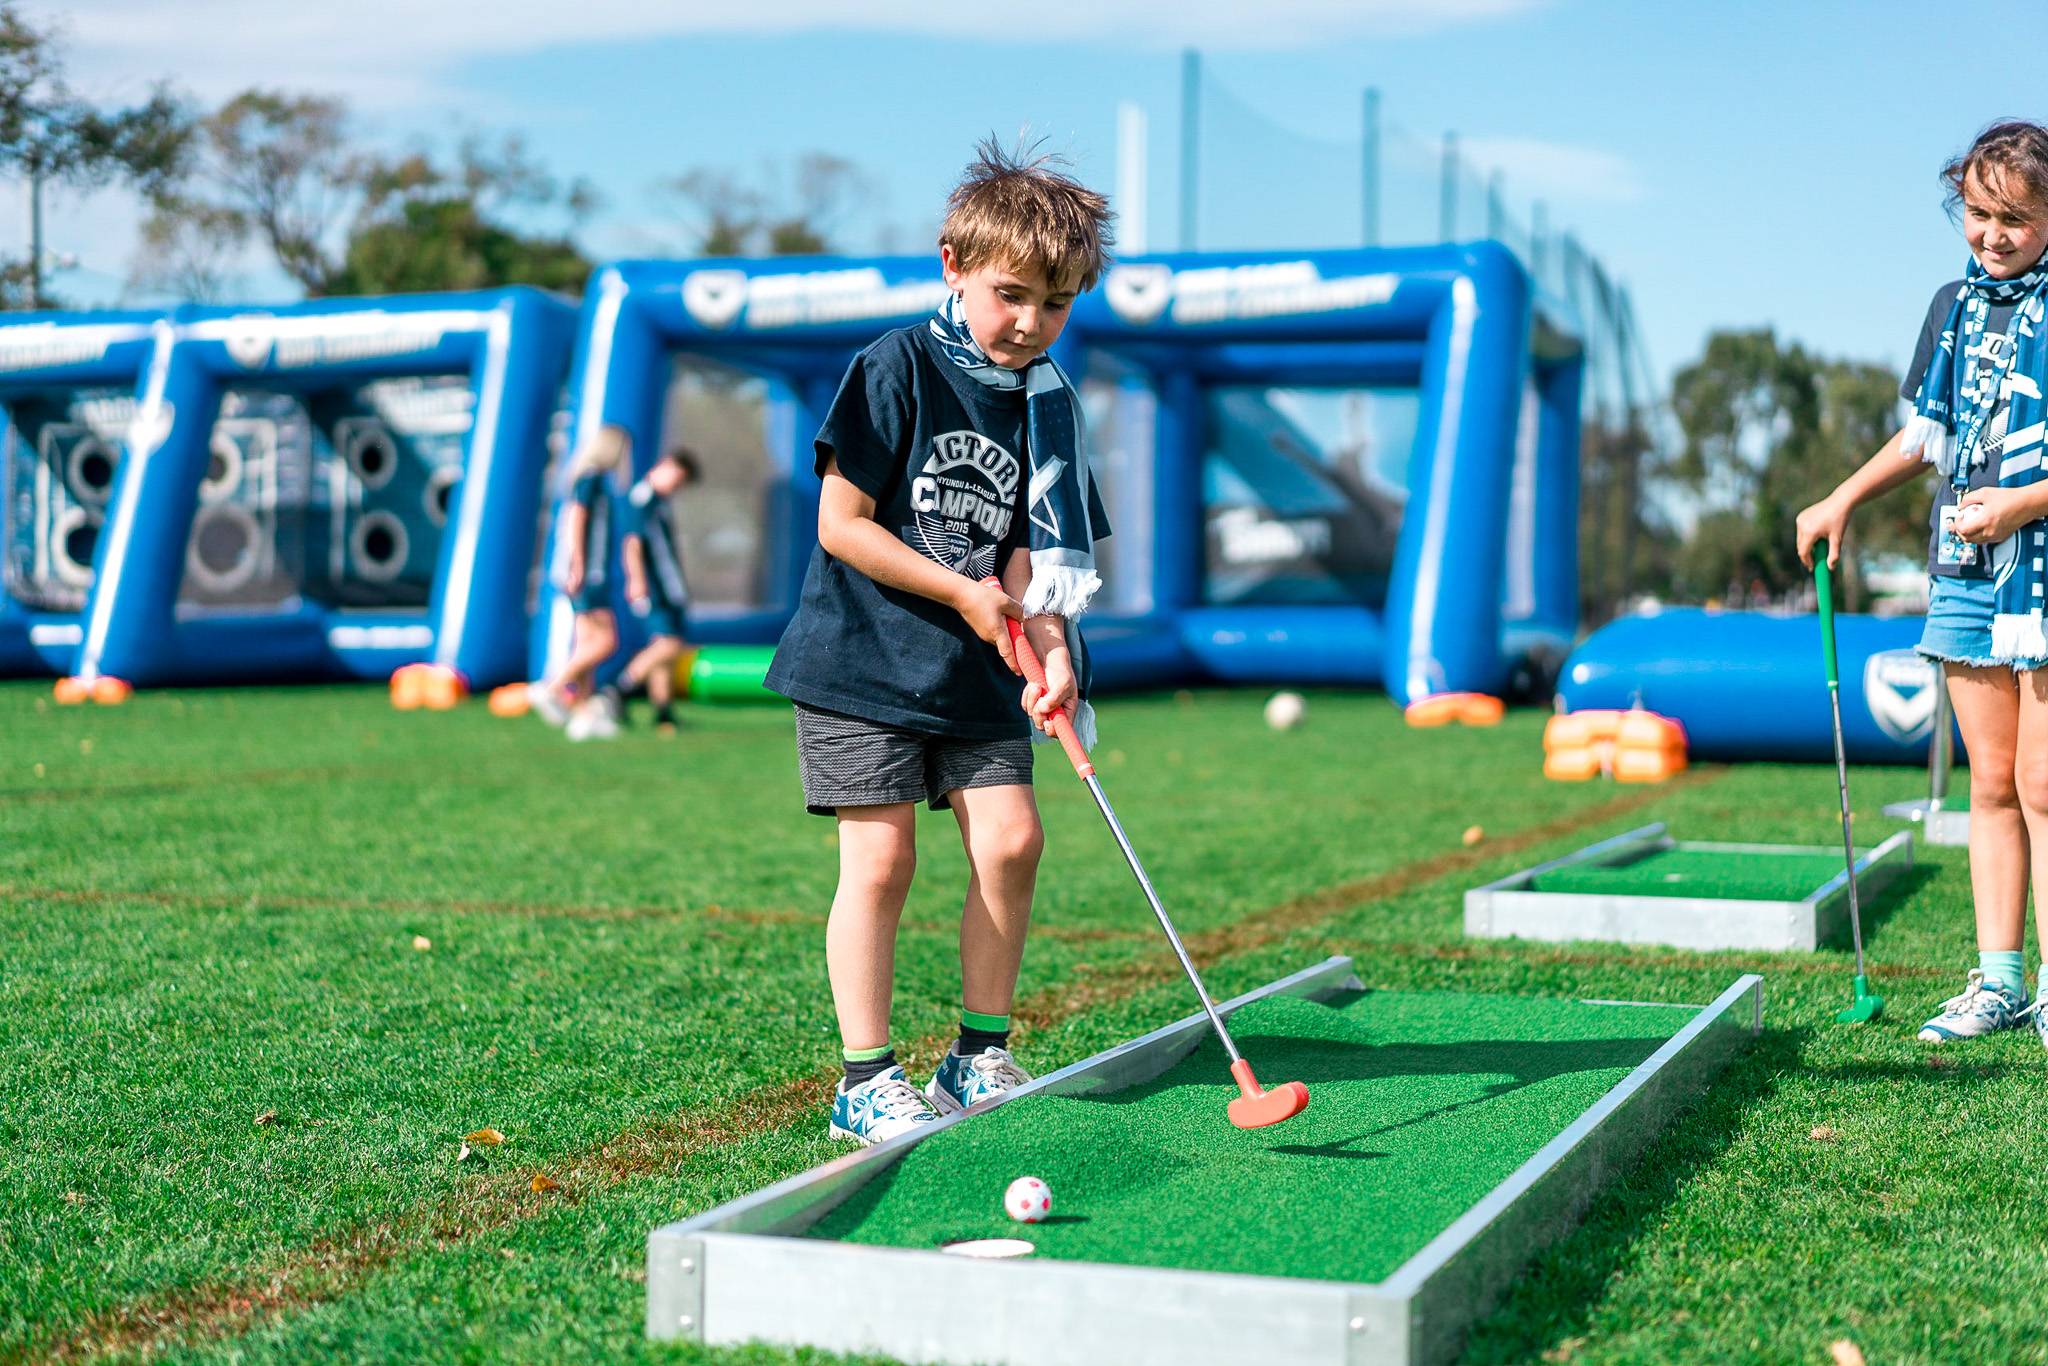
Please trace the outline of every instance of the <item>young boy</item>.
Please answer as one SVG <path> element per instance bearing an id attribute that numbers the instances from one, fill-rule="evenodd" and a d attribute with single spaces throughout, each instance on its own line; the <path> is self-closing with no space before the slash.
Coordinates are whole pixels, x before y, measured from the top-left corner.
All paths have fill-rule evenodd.
<path id="1" fill-rule="evenodd" d="M 614 715 L 623 720 L 625 700 L 645 685 L 653 707 L 656 732 L 671 736 L 677 727 L 671 707 L 675 666 L 683 651 L 688 593 L 683 575 L 680 542 L 673 521 L 671 498 L 681 489 L 696 482 L 700 467 L 695 455 L 680 445 L 668 451 L 654 467 L 628 490 L 621 513 L 622 551 L 629 608 L 647 630 L 647 643 L 626 665 L 617 682 L 603 692 Z"/>
<path id="2" fill-rule="evenodd" d="M 600 428 L 575 458 L 572 468 L 573 483 L 556 531 L 555 585 L 570 600 L 575 616 L 571 654 L 554 677 L 528 685 L 530 707 L 551 725 L 564 726 L 573 718 L 582 723 L 585 710 L 598 701 L 591 695 L 597 668 L 617 649 L 618 637 L 610 601 L 609 569 L 612 550 L 611 505 L 611 472 L 624 462 L 631 441 L 624 429 L 608 425 Z M 571 738 L 587 738 L 586 734 L 574 733 Z"/>
<path id="3" fill-rule="evenodd" d="M 951 196 L 940 240 L 944 281 L 953 292 L 934 319 L 888 333 L 854 360 L 814 442 L 821 479 L 819 544 L 766 682 L 796 705 L 799 763 L 808 810 L 837 817 L 841 871 L 826 930 L 827 966 L 841 1035 L 844 1071 L 827 1128 L 834 1137 L 877 1143 L 1028 1081 L 1008 1051 L 1009 1019 L 1043 838 L 1031 787 L 1030 726 L 1076 700 L 1078 670 L 1067 629 L 1098 586 L 1091 547 L 1108 529 L 1086 465 L 1077 395 L 1047 354 L 1079 293 L 1101 278 L 1110 241 L 1107 201 L 1041 161 L 1010 158 L 988 143 Z M 915 867 L 915 802 L 953 811 L 971 864 L 960 934 L 963 1005 L 959 1037 L 922 1094 L 908 1082 L 889 1040 L 895 933 Z M 1046 668 L 1047 688 L 1026 687 L 1019 710 L 1007 619 L 1019 618 Z"/>

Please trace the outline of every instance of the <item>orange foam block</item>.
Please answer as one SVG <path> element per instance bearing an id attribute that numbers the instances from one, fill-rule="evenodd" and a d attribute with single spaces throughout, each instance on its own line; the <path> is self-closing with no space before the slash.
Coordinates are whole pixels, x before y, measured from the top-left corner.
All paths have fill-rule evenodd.
<path id="1" fill-rule="evenodd" d="M 60 678 L 55 684 L 53 690 L 54 700 L 60 705 L 69 706 L 87 703 L 91 697 L 91 686 L 88 680 L 79 677 L 71 676 Z"/>
<path id="2" fill-rule="evenodd" d="M 124 680 L 108 676 L 100 676 L 91 682 L 91 698 L 97 704 L 110 706 L 123 704 L 132 696 L 133 690 L 132 686 Z"/>
<path id="3" fill-rule="evenodd" d="M 1501 699 L 1477 692 L 1451 692 L 1427 696 L 1410 703 L 1403 711 L 1410 726 L 1421 728 L 1443 726 L 1454 722 L 1470 726 L 1490 726 L 1498 724 L 1504 715 L 1504 704 Z"/>
<path id="4" fill-rule="evenodd" d="M 521 683 L 512 683 L 493 689 L 488 696 L 487 706 L 491 715 L 499 717 L 516 717 L 526 715 L 530 709 L 530 697 L 527 684 Z"/>

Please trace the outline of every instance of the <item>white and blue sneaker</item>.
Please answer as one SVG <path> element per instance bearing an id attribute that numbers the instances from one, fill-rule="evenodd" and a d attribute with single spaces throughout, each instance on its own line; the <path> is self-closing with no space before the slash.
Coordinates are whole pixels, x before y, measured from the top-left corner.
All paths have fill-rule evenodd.
<path id="1" fill-rule="evenodd" d="M 969 1057 L 961 1057 L 949 1049 L 924 1093 L 941 1114 L 957 1113 L 979 1102 L 1004 1093 L 1031 1080 L 1031 1076 L 1018 1066 L 1009 1052 L 1002 1047 L 991 1046 Z"/>
<path id="2" fill-rule="evenodd" d="M 2020 1012 L 2021 1017 L 2031 1016 L 2039 1038 L 2043 1044 L 2048 1049 L 2048 988 L 2044 988 L 2026 1009 Z"/>
<path id="3" fill-rule="evenodd" d="M 870 1146 L 895 1138 L 921 1125 L 936 1122 L 939 1116 L 910 1082 L 900 1066 L 895 1066 L 848 1090 L 843 1080 L 836 1091 L 828 1128 L 829 1137 L 854 1141 Z"/>
<path id="4" fill-rule="evenodd" d="M 561 699 L 550 683 L 544 680 L 528 683 L 527 696 L 530 710 L 549 725 L 558 728 L 564 727 L 570 718 L 571 707 Z"/>
<path id="5" fill-rule="evenodd" d="M 2022 997 L 2002 985 L 1989 985 L 1981 968 L 1969 972 L 1964 992 L 1944 1002 L 1940 1013 L 1922 1026 L 1917 1036 L 1920 1041 L 1934 1043 L 1981 1036 L 2015 1027 L 2022 1017 Z"/>

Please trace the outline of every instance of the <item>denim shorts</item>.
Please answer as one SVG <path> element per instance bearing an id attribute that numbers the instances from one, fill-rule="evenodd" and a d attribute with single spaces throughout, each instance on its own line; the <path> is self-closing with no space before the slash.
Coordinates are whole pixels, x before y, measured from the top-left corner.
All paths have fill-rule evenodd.
<path id="1" fill-rule="evenodd" d="M 1977 667 L 2006 666 L 2018 672 L 2048 668 L 2048 659 L 2036 658 L 2001 661 L 1993 657 L 1992 630 L 1996 585 L 1991 579 L 1965 579 L 1938 575 L 1930 576 L 1929 604 L 1918 654 L 1929 659 Z"/>

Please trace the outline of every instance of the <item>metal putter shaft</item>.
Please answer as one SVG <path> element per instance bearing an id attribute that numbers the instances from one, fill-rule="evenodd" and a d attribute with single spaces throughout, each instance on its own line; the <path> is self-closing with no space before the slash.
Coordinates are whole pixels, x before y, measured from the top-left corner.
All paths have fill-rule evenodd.
<path id="1" fill-rule="evenodd" d="M 1832 717 L 1850 914 L 1855 957 L 1854 998 L 1851 1005 L 1836 1014 L 1839 1023 L 1866 1023 L 1880 1016 L 1884 1008 L 1884 999 L 1869 990 L 1860 921 L 1860 909 L 1851 830 L 1851 813 L 1847 785 L 1845 743 L 1840 709 L 1837 653 L 1829 567 L 1826 554 L 1817 546 L 1813 564 Z"/>
<path id="2" fill-rule="evenodd" d="M 1294 1080 L 1268 1090 L 1260 1087 L 1250 1063 L 1240 1053 L 1141 862 L 1126 835 L 1095 774 L 1094 766 L 1075 732 L 1065 708 L 1053 711 L 1051 720 L 1054 733 L 1079 776 L 1083 779 L 1196 993 L 1212 1027 L 1230 1059 L 1230 1072 L 1241 1092 L 1228 1106 L 1229 1121 L 1238 1128 L 1258 1128 L 1282 1122 L 1303 1110 L 1310 1101 L 1306 1086 Z M 1015 654 L 1027 678 L 1043 687 L 1045 678 L 1043 667 L 1016 620 L 1007 622 Z"/>

